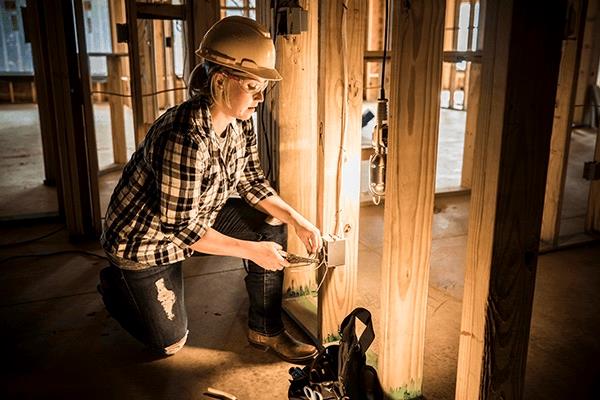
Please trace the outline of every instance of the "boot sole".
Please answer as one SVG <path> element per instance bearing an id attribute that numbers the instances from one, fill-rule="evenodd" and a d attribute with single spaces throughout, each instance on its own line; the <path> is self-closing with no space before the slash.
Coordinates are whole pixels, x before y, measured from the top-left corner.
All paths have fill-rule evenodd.
<path id="1" fill-rule="evenodd" d="M 277 356 L 284 361 L 294 364 L 300 364 L 304 365 L 307 364 L 314 359 L 314 357 L 319 353 L 316 351 L 311 355 L 299 358 L 289 358 L 274 350 L 272 347 L 257 343 L 248 341 L 250 345 L 258 349 L 275 354 Z"/>

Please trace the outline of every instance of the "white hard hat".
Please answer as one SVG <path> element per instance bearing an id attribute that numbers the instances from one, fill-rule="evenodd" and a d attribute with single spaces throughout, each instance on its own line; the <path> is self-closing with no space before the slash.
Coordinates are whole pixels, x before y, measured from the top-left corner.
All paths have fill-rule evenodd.
<path id="1" fill-rule="evenodd" d="M 231 16 L 222 19 L 213 25 L 205 35 L 196 54 L 211 62 L 222 65 L 231 69 L 240 71 L 253 76 L 268 80 L 282 80 L 281 76 L 275 68 L 276 57 L 274 44 L 268 31 L 261 25 L 249 18 L 238 16 Z"/>

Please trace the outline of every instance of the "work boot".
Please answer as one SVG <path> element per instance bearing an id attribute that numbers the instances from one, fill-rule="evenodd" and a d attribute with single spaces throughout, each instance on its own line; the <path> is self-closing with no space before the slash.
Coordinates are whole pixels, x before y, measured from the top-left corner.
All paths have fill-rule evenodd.
<path id="1" fill-rule="evenodd" d="M 250 329 L 248 335 L 248 340 L 250 344 L 264 350 L 269 350 L 279 356 L 282 360 L 296 364 L 304 364 L 310 361 L 316 356 L 318 352 L 315 346 L 298 341 L 290 335 L 284 329 L 280 334 L 273 336 L 264 335 Z"/>

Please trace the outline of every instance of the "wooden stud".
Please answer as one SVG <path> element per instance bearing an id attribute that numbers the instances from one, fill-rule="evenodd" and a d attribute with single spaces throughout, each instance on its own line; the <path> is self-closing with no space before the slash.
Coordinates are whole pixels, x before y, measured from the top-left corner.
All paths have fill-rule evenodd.
<path id="1" fill-rule="evenodd" d="M 450 64 L 449 79 L 449 108 L 455 108 L 454 100 L 454 96 L 455 92 L 459 89 L 458 80 L 458 76 L 459 74 L 457 70 L 456 63 L 454 62 Z M 454 0 L 452 3 L 454 7 L 454 14 L 453 12 L 454 21 L 452 21 L 452 26 L 453 28 L 451 32 L 452 42 L 452 50 L 457 50 L 459 29 L 459 23 L 461 0 Z M 444 15 L 447 17 L 447 13 Z"/>
<path id="2" fill-rule="evenodd" d="M 30 85 L 31 95 L 31 99 L 32 103 L 37 103 L 37 96 L 36 87 L 33 81 L 32 83 L 31 81 Z"/>
<path id="3" fill-rule="evenodd" d="M 157 90 L 156 82 L 157 72 L 157 59 L 155 50 L 154 33 L 154 20 L 143 20 L 137 19 L 137 32 L 140 45 L 139 60 L 140 70 L 138 71 L 140 75 L 142 103 L 143 108 L 142 119 L 144 136 L 154 122 L 158 115 L 158 96 L 154 94 Z M 138 137 L 138 143 L 144 138 Z"/>
<path id="4" fill-rule="evenodd" d="M 188 52 L 185 57 L 184 76 L 184 82 L 188 82 L 189 74 L 199 60 L 195 53 L 199 46 L 205 34 L 213 24 L 220 20 L 220 4 L 219 0 L 195 0 L 188 7 L 188 17 L 185 23 L 186 42 L 189 48 L 183 50 Z"/>
<path id="5" fill-rule="evenodd" d="M 317 154 L 318 144 L 317 121 L 317 84 L 306 84 L 314 81 L 317 74 L 317 34 L 318 0 L 307 0 L 301 2 L 302 7 L 308 11 L 308 31 L 297 35 L 276 37 L 277 62 L 276 67 L 283 77 L 282 81 L 275 84 L 266 92 L 265 99 L 258 111 L 258 133 L 263 167 L 266 173 L 270 170 L 280 196 L 294 208 L 312 222 L 316 222 L 317 176 Z M 318 335 L 316 329 L 316 299 L 308 294 L 310 289 L 315 287 L 314 273 L 309 266 L 304 272 L 298 269 L 287 271 L 284 283 L 284 306 L 290 315 L 305 327 L 315 339 Z M 257 8 L 257 21 L 271 30 L 272 18 L 270 0 L 261 0 L 256 2 Z M 290 228 L 288 236 L 288 251 L 297 254 L 306 254 L 305 247 Z M 270 148 L 265 147 L 267 137 Z M 266 165 L 270 157 L 271 165 Z"/>
<path id="6" fill-rule="evenodd" d="M 109 6 L 110 24 L 112 48 L 113 54 L 127 55 L 128 49 L 127 43 L 119 43 L 117 39 L 117 31 L 116 24 L 124 24 L 128 21 L 126 19 L 125 2 L 126 0 L 110 0 L 108 4 Z M 123 94 L 130 94 L 130 90 L 129 83 L 130 79 L 129 74 L 129 61 L 128 57 L 120 57 L 122 77 L 125 79 L 121 81 Z M 122 101 L 124 105 L 131 107 L 131 97 L 123 97 Z"/>
<path id="7" fill-rule="evenodd" d="M 575 97 L 577 73 L 579 69 L 579 61 L 581 50 L 587 0 L 569 0 L 569 6 L 573 24 L 573 30 L 563 39 L 562 54 L 554 113 L 554 119 L 548 168 L 541 236 L 542 244 L 553 247 L 558 245 L 562 204 L 570 144 L 573 113 L 573 105 Z"/>
<path id="8" fill-rule="evenodd" d="M 468 32 L 468 36 L 467 51 L 468 51 L 472 50 L 473 42 L 474 23 L 475 15 L 475 5 L 480 1 L 478 0 L 469 0 L 470 8 L 469 21 Z"/>
<path id="9" fill-rule="evenodd" d="M 83 10 L 83 3 L 75 1 L 73 9 L 75 18 L 75 33 L 78 44 L 69 51 L 75 51 L 79 65 L 79 88 L 81 92 L 81 101 L 71 104 L 71 109 L 81 109 L 82 117 L 80 124 L 82 128 L 75 128 L 71 134 L 75 137 L 76 147 L 75 151 L 82 154 L 77 154 L 77 171 L 80 181 L 80 190 L 78 200 L 82 210 L 80 218 L 83 229 L 76 233 L 82 235 L 99 237 L 102 230 L 100 215 L 100 202 L 98 182 L 98 158 L 92 99 L 90 85 L 91 79 L 85 37 Z M 70 115 L 76 118 L 78 113 L 74 112 Z M 70 67 L 73 63 L 67 62 Z M 74 235 L 74 229 L 70 233 Z"/>
<path id="10" fill-rule="evenodd" d="M 394 1 L 392 23 L 393 27 L 389 146 L 384 217 L 384 242 L 382 258 L 381 324 L 382 328 L 379 359 L 379 372 L 385 390 L 394 399 L 412 398 L 422 394 L 423 364 L 432 220 L 433 213 L 437 143 L 439 120 L 439 98 L 441 79 L 445 0 L 432 1 Z"/>
<path id="11" fill-rule="evenodd" d="M 585 231 L 596 236 L 600 235 L 600 180 L 595 180 L 590 182 L 590 186 L 588 198 L 588 206 L 586 214 L 586 218 Z M 596 143 L 594 155 L 594 161 L 600 164 L 600 125 L 597 129 Z"/>
<path id="12" fill-rule="evenodd" d="M 125 23 L 126 19 L 125 12 L 125 5 L 123 0 L 109 0 L 109 9 L 111 36 L 113 55 L 107 57 L 108 77 L 108 91 L 125 95 L 129 93 L 128 87 L 125 87 L 125 80 L 129 80 L 128 72 L 129 68 L 126 43 L 119 43 L 117 36 L 116 24 L 120 24 Z M 124 113 L 124 106 L 132 104 L 130 98 L 118 96 L 108 96 L 111 119 L 111 129 L 113 145 L 113 155 L 114 163 L 119 164 L 127 163 L 126 133 Z"/>
<path id="13" fill-rule="evenodd" d="M 165 46 L 165 86 L 167 90 L 169 90 L 166 94 L 166 100 L 169 107 L 175 105 L 175 91 L 172 90 L 177 87 L 176 78 L 174 70 L 174 54 L 173 47 L 174 43 L 173 26 L 173 21 L 163 21 L 164 25 L 164 32 L 165 38 L 170 38 L 171 43 L 170 47 Z"/>
<path id="14" fill-rule="evenodd" d="M 49 78 L 47 90 L 51 122 L 55 126 L 60 178 L 60 197 L 68 231 L 73 236 L 88 236 L 97 237 L 101 229 L 99 206 L 97 152 L 95 139 L 91 100 L 89 70 L 83 30 L 83 12 L 81 2 L 72 3 L 65 1 L 51 3 L 39 0 L 28 2 L 28 8 L 32 6 L 32 13 L 37 15 L 37 21 L 45 22 L 35 31 L 39 36 L 31 39 L 39 50 L 40 43 L 46 43 L 42 54 L 35 53 L 43 56 L 44 62 L 36 62 L 36 71 Z"/>
<path id="15" fill-rule="evenodd" d="M 468 104 L 466 112 L 465 137 L 464 136 L 463 156 L 461 176 L 461 188 L 471 188 L 473 169 L 473 157 L 475 137 L 475 133 L 477 129 L 477 121 L 480 96 L 481 64 L 472 62 L 469 63 L 468 86 L 466 96 L 468 100 Z"/>
<path id="16" fill-rule="evenodd" d="M 166 72 L 165 45 L 164 20 L 153 20 L 153 39 L 155 73 L 154 79 L 156 91 L 161 92 L 156 95 L 158 110 L 163 110 L 167 108 L 166 83 L 165 74 Z"/>
<path id="17" fill-rule="evenodd" d="M 364 66 L 363 89 L 363 98 L 367 101 L 375 101 L 379 96 L 379 88 L 381 80 L 381 64 L 383 53 L 385 21 L 385 0 L 371 0 L 367 2 L 368 4 L 368 11 L 366 35 L 366 44 Z M 364 151 L 372 152 L 369 148 Z M 369 153 L 366 157 L 367 161 L 370 155 Z M 388 57 L 391 56 L 388 51 Z"/>
<path id="18" fill-rule="evenodd" d="M 318 116 L 319 136 L 318 159 L 317 221 L 322 233 L 346 238 L 346 264 L 329 270 L 319 293 L 318 304 L 318 329 L 320 340 L 325 342 L 338 339 L 339 324 L 355 305 L 355 297 L 358 261 L 358 238 L 360 195 L 360 180 L 363 62 L 366 27 L 366 2 L 359 0 L 338 0 L 319 3 L 319 41 Z M 320 270 L 320 281 L 326 270 Z"/>
<path id="19" fill-rule="evenodd" d="M 114 163 L 119 164 L 125 164 L 127 161 L 127 152 L 125 136 L 124 104 L 123 97 L 115 95 L 109 95 L 109 104 L 111 123 L 111 128 L 113 151 L 113 155 Z M 121 57 L 117 55 L 107 55 L 108 77 L 108 91 L 112 93 L 123 94 L 122 75 L 123 75 Z"/>
<path id="20" fill-rule="evenodd" d="M 164 20 L 170 20 L 177 19 L 181 20 L 186 18 L 186 5 L 177 5 L 154 3 L 149 3 L 141 1 L 138 1 L 136 5 L 137 11 L 137 18 L 141 19 Z"/>
<path id="21" fill-rule="evenodd" d="M 584 123 L 584 106 L 588 98 L 589 90 L 590 85 L 596 85 L 598 77 L 598 70 L 600 59 L 600 40 L 597 39 L 600 37 L 600 0 L 589 0 L 587 10 L 583 38 L 583 44 L 580 59 L 580 67 L 578 72 L 577 85 L 574 109 L 573 121 L 576 125 L 580 125 Z"/>
<path id="22" fill-rule="evenodd" d="M 142 95 L 143 91 L 142 87 L 141 68 L 140 51 L 138 31 L 137 9 L 135 0 L 125 0 L 126 10 L 126 18 L 128 29 L 128 47 L 130 71 L 130 88 L 133 117 L 135 140 L 136 147 L 145 137 L 146 131 L 144 124 L 144 108 Z"/>
<path id="23" fill-rule="evenodd" d="M 37 2 L 33 2 L 24 9 L 24 27 L 31 42 L 32 58 L 35 72 L 34 79 L 38 101 L 38 111 L 42 145 L 45 178 L 43 183 L 49 186 L 57 186 L 57 195 L 60 215 L 64 214 L 64 209 L 59 170 L 58 149 L 56 127 L 54 123 L 54 107 L 51 89 L 50 69 L 48 57 L 48 47 L 43 39 L 45 34 L 41 21 L 43 17 L 43 11 Z"/>
<path id="24" fill-rule="evenodd" d="M 546 172 L 552 127 L 552 116 L 560 59 L 560 50 L 565 12 L 565 2 L 546 3 L 540 0 L 530 2 L 508 1 L 483 2 L 482 13 L 485 18 L 485 31 L 482 71 L 480 106 L 476 138 L 467 251 L 466 270 L 457 376 L 456 398 L 466 400 L 499 398 L 512 399 L 522 398 L 542 212 Z M 544 14 L 538 11 L 544 6 Z"/>

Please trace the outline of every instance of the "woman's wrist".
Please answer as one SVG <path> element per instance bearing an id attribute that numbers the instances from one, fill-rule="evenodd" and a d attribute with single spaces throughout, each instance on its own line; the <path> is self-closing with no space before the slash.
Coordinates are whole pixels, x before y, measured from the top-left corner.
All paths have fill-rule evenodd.
<path id="1" fill-rule="evenodd" d="M 235 247 L 236 247 L 235 252 L 237 257 L 245 259 L 251 259 L 253 256 L 255 252 L 254 246 L 255 242 L 243 240 L 236 240 Z"/>

